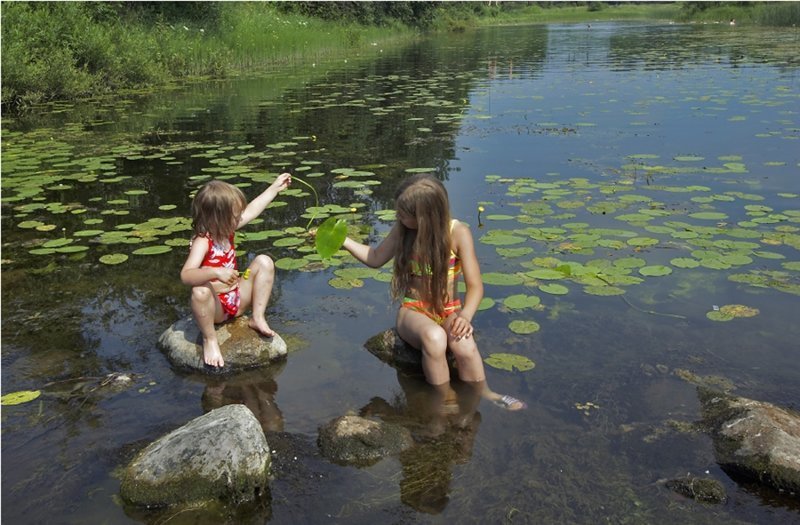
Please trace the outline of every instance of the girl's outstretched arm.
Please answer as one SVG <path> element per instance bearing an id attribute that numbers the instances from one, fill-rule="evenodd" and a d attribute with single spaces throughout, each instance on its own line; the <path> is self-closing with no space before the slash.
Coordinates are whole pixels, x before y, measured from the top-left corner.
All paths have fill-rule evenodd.
<path id="1" fill-rule="evenodd" d="M 375 268 L 381 267 L 389 261 L 394 255 L 396 246 L 399 241 L 400 235 L 399 230 L 396 224 L 387 236 L 376 248 L 353 240 L 347 237 L 344 242 L 343 247 L 362 263 L 370 267 Z"/>
<path id="2" fill-rule="evenodd" d="M 242 227 L 260 215 L 269 204 L 273 201 L 277 194 L 287 188 L 291 182 L 291 175 L 288 173 L 281 173 L 269 187 L 258 196 L 250 202 L 242 213 L 241 217 L 237 226 L 237 229 Z"/>

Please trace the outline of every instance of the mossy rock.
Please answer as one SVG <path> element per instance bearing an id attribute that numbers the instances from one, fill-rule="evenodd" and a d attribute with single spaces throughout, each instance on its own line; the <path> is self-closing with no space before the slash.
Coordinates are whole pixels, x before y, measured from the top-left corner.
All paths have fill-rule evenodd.
<path id="1" fill-rule="evenodd" d="M 344 415 L 319 428 L 318 442 L 323 456 L 335 463 L 344 465 L 367 466 L 375 463 L 388 455 L 397 454 L 406 450 L 413 446 L 413 439 L 410 431 L 406 428 L 396 424 L 378 421 L 354 415 Z"/>
<path id="2" fill-rule="evenodd" d="M 717 504 L 724 503 L 727 499 L 727 495 L 723 484 L 717 480 L 709 478 L 703 478 L 688 476 L 684 478 L 673 479 L 666 482 L 666 487 L 682 495 L 701 502 Z"/>
<path id="3" fill-rule="evenodd" d="M 141 507 L 159 507 L 190 504 L 201 504 L 208 501 L 222 501 L 234 504 L 251 501 L 267 493 L 270 461 L 270 450 L 260 423 L 245 405 L 227 405 L 197 418 L 151 443 L 136 456 L 122 472 L 120 494 L 125 503 Z"/>

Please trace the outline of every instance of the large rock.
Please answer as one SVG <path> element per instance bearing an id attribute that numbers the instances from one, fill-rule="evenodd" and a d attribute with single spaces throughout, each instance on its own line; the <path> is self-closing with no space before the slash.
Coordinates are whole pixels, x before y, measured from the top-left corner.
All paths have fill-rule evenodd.
<path id="1" fill-rule="evenodd" d="M 415 348 L 406 342 L 400 337 L 395 329 L 391 328 L 380 333 L 370 338 L 364 345 L 367 350 L 384 362 L 397 369 L 410 370 L 421 370 L 422 363 L 421 362 L 422 357 L 421 350 Z M 448 352 L 448 363 L 451 369 L 455 366 L 452 354 Z"/>
<path id="2" fill-rule="evenodd" d="M 318 443 L 323 456 L 337 464 L 363 466 L 374 464 L 385 456 L 402 452 L 413 446 L 413 439 L 410 430 L 399 425 L 374 420 L 354 415 L 346 415 L 335 419 L 319 429 Z"/>
<path id="3" fill-rule="evenodd" d="M 724 394 L 705 388 L 698 388 L 704 421 L 713 436 L 716 461 L 729 472 L 742 475 L 782 490 L 800 493 L 800 414 L 768 403 Z"/>
<path id="4" fill-rule="evenodd" d="M 171 363 L 176 367 L 209 372 L 230 372 L 264 366 L 287 355 L 287 347 L 285 341 L 277 334 L 271 338 L 263 337 L 248 326 L 249 316 L 241 316 L 229 322 L 216 326 L 217 336 L 225 365 L 221 370 L 205 365 L 203 360 L 202 337 L 194 319 L 190 317 L 178 321 L 169 327 L 159 338 L 158 345 L 166 354 Z"/>
<path id="5" fill-rule="evenodd" d="M 152 443 L 139 453 L 122 473 L 120 493 L 126 502 L 136 505 L 152 507 L 222 500 L 236 504 L 252 500 L 267 491 L 270 460 L 270 451 L 261 426 L 250 410 L 243 405 L 227 405 L 195 419 Z"/>

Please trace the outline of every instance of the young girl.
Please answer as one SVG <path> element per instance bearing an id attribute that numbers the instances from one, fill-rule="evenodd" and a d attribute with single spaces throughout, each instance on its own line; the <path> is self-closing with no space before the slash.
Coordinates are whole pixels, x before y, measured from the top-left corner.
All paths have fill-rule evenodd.
<path id="1" fill-rule="evenodd" d="M 397 221 L 386 238 L 375 248 L 346 238 L 343 247 L 362 263 L 374 268 L 381 267 L 394 257 L 391 288 L 393 299 L 402 301 L 396 319 L 396 328 L 401 338 L 412 346 L 421 349 L 423 370 L 428 383 L 437 386 L 446 386 L 450 379 L 446 353 L 451 351 L 456 361 L 459 379 L 480 387 L 482 396 L 510 410 L 525 408 L 525 403 L 510 396 L 505 396 L 492 392 L 485 383 L 483 362 L 473 336 L 472 320 L 483 296 L 483 288 L 480 271 L 470 230 L 465 224 L 450 218 L 448 195 L 442 183 L 430 175 L 420 174 L 407 178 L 395 193 Z M 463 304 L 457 296 L 458 278 L 463 274 L 467 290 Z"/>
<path id="2" fill-rule="evenodd" d="M 275 335 L 266 321 L 265 313 L 272 289 L 274 277 L 274 263 L 267 255 L 258 255 L 240 278 L 234 243 L 234 231 L 258 217 L 280 192 L 288 187 L 291 182 L 291 174 L 283 173 L 264 191 L 249 204 L 240 189 L 228 183 L 215 180 L 208 183 L 199 190 L 192 202 L 192 214 L 194 235 L 190 247 L 190 252 L 181 272 L 181 281 L 192 288 L 191 308 L 203 338 L 204 362 L 210 366 L 223 367 L 224 363 L 216 336 L 215 323 L 220 323 L 241 315 L 252 306 L 252 316 L 248 325 L 263 336 L 271 337 Z"/>

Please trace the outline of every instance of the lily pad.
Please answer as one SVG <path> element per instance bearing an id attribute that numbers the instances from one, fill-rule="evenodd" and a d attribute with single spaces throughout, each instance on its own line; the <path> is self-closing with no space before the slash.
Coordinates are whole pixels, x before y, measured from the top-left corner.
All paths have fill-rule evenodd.
<path id="1" fill-rule="evenodd" d="M 729 315 L 733 317 L 754 317 L 760 313 L 759 309 L 746 306 L 747 305 L 735 304 L 723 305 L 725 306 L 720 307 L 719 311 L 726 315 Z"/>
<path id="2" fill-rule="evenodd" d="M 301 268 L 307 265 L 308 261 L 303 258 L 297 258 L 285 257 L 276 260 L 274 264 L 277 268 L 285 270 L 292 270 Z"/>
<path id="3" fill-rule="evenodd" d="M 511 371 L 517 370 L 522 372 L 530 370 L 535 367 L 535 363 L 527 357 L 521 355 L 508 353 L 492 353 L 484 359 L 485 363 L 492 367 L 504 370 Z"/>
<path id="4" fill-rule="evenodd" d="M 329 285 L 337 289 L 341 289 L 345 290 L 355 288 L 363 287 L 364 283 L 362 280 L 354 278 L 347 278 L 335 277 L 328 281 Z"/>
<path id="5" fill-rule="evenodd" d="M 137 249 L 132 252 L 135 255 L 154 255 L 166 253 L 171 251 L 173 249 L 169 246 L 163 245 L 158 245 L 156 246 L 151 246 Z"/>
<path id="6" fill-rule="evenodd" d="M 523 335 L 534 333 L 540 330 L 540 325 L 536 321 L 528 320 L 515 320 L 510 322 L 508 326 L 511 331 L 518 334 Z"/>
<path id="7" fill-rule="evenodd" d="M 540 298 L 536 296 L 531 296 L 523 294 L 515 294 L 504 299 L 503 304 L 510 309 L 521 310 L 527 308 L 534 308 L 540 304 L 541 302 Z"/>
<path id="8" fill-rule="evenodd" d="M 482 277 L 484 284 L 512 286 L 521 284 L 524 282 L 523 278 L 515 274 L 509 274 L 494 272 L 487 272 L 482 275 Z"/>
<path id="9" fill-rule="evenodd" d="M 16 405 L 32 401 L 39 397 L 41 394 L 40 390 L 32 391 L 28 390 L 9 393 L 4 395 L 0 399 L 0 405 L 7 406 Z"/>
<path id="10" fill-rule="evenodd" d="M 99 260 L 102 264 L 113 265 L 120 264 L 128 260 L 128 255 L 120 253 L 116 253 L 112 254 L 107 254 L 100 257 Z"/>
<path id="11" fill-rule="evenodd" d="M 568 293 L 568 288 L 562 285 L 553 283 L 552 284 L 548 284 L 540 286 L 539 289 L 544 292 L 554 295 L 564 295 Z"/>
<path id="12" fill-rule="evenodd" d="M 663 276 L 668 275 L 672 273 L 672 269 L 670 267 L 661 265 L 649 265 L 651 266 L 646 266 L 639 269 L 639 274 L 646 276 Z"/>

